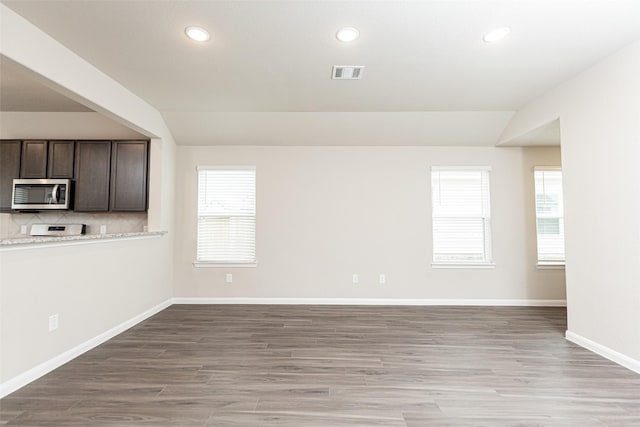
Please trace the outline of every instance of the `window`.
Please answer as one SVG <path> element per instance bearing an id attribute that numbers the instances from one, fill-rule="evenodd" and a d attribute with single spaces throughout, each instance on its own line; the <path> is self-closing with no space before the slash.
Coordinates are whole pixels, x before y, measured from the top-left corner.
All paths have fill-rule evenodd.
<path id="1" fill-rule="evenodd" d="M 255 263 L 256 196 L 255 185 L 256 167 L 198 167 L 198 213 L 197 246 L 197 262 L 228 264 L 248 264 Z"/>
<path id="2" fill-rule="evenodd" d="M 562 171 L 558 168 L 535 168 L 534 174 L 535 182 L 535 192 L 537 239 L 538 265 L 563 265 L 565 261 L 564 246 L 563 194 L 562 189 Z"/>
<path id="3" fill-rule="evenodd" d="M 439 264 L 478 265 L 490 266 L 492 261 L 491 248 L 489 177 L 490 167 L 461 168 L 433 167 L 431 180 L 432 184 L 433 211 L 432 215 L 433 225 L 433 255 L 434 267 Z"/>

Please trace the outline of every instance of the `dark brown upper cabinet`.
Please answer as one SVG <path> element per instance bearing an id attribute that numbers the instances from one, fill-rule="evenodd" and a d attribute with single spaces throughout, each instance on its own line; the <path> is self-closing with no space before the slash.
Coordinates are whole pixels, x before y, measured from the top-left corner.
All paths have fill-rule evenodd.
<path id="1" fill-rule="evenodd" d="M 22 141 L 22 158 L 20 172 L 20 178 L 74 178 L 74 141 Z"/>
<path id="2" fill-rule="evenodd" d="M 74 211 L 93 212 L 105 212 L 109 210 L 109 195 L 111 160 L 111 141 L 76 141 L 75 154 L 75 186 Z"/>
<path id="3" fill-rule="evenodd" d="M 67 141 L 57 140 L 48 142 L 48 154 L 47 177 L 50 178 L 61 179 L 66 178 L 70 179 L 74 178 L 74 157 L 75 141 Z"/>
<path id="4" fill-rule="evenodd" d="M 47 141 L 28 141 L 26 140 L 22 142 L 22 155 L 20 169 L 20 178 L 45 178 L 47 173 Z"/>
<path id="5" fill-rule="evenodd" d="M 13 185 L 13 180 L 20 177 L 21 149 L 21 141 L 4 140 L 0 142 L 0 211 L 10 211 Z"/>
<path id="6" fill-rule="evenodd" d="M 113 141 L 112 147 L 111 170 L 110 210 L 116 212 L 142 212 L 147 210 L 147 200 L 148 188 L 147 184 L 148 164 L 148 141 Z"/>
<path id="7" fill-rule="evenodd" d="M 37 141 L 33 140 L 0 140 L 0 211 L 11 211 L 12 183 L 15 178 L 31 178 L 74 179 L 74 197 L 73 210 L 81 212 L 146 212 L 148 203 L 148 172 L 149 140 L 112 141 L 108 140 L 86 140 L 82 141 L 62 140 Z"/>

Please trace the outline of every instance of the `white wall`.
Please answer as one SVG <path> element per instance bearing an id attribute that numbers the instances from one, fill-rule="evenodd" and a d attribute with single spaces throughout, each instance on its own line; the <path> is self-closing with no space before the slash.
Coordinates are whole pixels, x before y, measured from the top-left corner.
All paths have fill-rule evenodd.
<path id="1" fill-rule="evenodd" d="M 567 271 L 568 333 L 590 341 L 604 353 L 617 353 L 629 359 L 627 364 L 640 371 L 640 229 L 640 178 L 638 172 L 640 157 L 640 40 L 615 54 L 523 108 L 505 131 L 503 140 L 508 140 L 555 118 L 560 117 L 564 182 Z"/>
<path id="2" fill-rule="evenodd" d="M 513 115 L 514 111 L 404 111 L 328 112 L 309 111 L 285 112 L 194 112 L 164 111 L 163 115 L 177 140 L 188 141 L 189 145 L 270 146 L 299 146 L 302 140 L 304 145 L 361 146 L 416 146 L 429 145 L 431 141 L 444 146 L 492 146 Z"/>
<path id="3" fill-rule="evenodd" d="M 562 151 L 565 162 L 566 230 L 569 290 L 571 302 L 568 321 L 569 330 L 635 359 L 640 367 L 640 260 L 640 178 L 638 171 L 640 156 L 640 42 L 580 76 L 564 88 L 568 102 L 561 116 L 562 130 Z"/>
<path id="4" fill-rule="evenodd" d="M 70 246 L 0 251 L 0 332 L 2 337 L 0 379 L 3 383 L 79 345 L 159 304 L 172 296 L 171 282 L 166 279 L 167 270 L 161 266 L 170 264 L 169 236 L 148 239 L 104 242 Z M 59 313 L 59 330 L 48 332 L 48 317 Z"/>
<path id="5" fill-rule="evenodd" d="M 177 206 L 175 292 L 178 297 L 356 298 L 463 299 L 565 299 L 564 271 L 536 270 L 533 165 L 558 165 L 560 161 L 558 148 L 524 149 L 413 147 L 178 147 Z M 494 270 L 432 269 L 430 171 L 431 165 L 488 165 L 492 167 L 491 180 L 493 251 L 497 266 Z M 257 268 L 195 268 L 196 226 L 197 165 L 257 165 Z M 360 274 L 360 285 L 351 284 L 352 273 Z M 233 284 L 225 284 L 225 273 L 234 273 Z M 387 274 L 387 284 L 378 284 L 379 273 Z"/>

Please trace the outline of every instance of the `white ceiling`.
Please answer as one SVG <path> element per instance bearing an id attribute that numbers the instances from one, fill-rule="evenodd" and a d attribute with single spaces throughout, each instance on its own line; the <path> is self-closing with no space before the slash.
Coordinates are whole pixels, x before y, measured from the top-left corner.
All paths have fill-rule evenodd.
<path id="1" fill-rule="evenodd" d="M 495 118 L 506 116 L 541 94 L 640 37 L 640 0 L 490 0 L 372 1 L 117 1 L 1 0 L 8 6 L 161 111 L 179 144 L 263 144 L 265 139 L 277 144 L 350 144 L 341 124 L 349 118 L 341 113 L 423 113 L 389 121 L 388 135 L 394 135 L 393 126 L 416 129 L 412 145 L 468 145 L 465 141 L 475 137 L 480 145 L 494 145 L 506 124 Z M 330 80 L 332 65 L 365 65 L 363 80 L 347 81 Z M 360 136 L 355 145 L 367 144 L 367 128 L 380 128 L 379 114 L 359 117 L 351 132 Z M 213 34 L 210 42 L 195 45 L 182 34 L 187 25 L 203 25 Z M 294 133 L 278 132 L 278 121 L 262 124 L 270 118 L 252 113 L 282 113 L 270 117 L 286 118 L 304 117 Z M 485 32 L 497 26 L 511 26 L 512 34 L 499 44 L 484 44 L 481 39 Z M 334 34 L 342 25 L 358 27 L 362 36 L 352 44 L 339 43 Z M 491 117 L 482 129 L 469 128 L 469 123 Z M 436 130 L 424 125 L 424 120 L 441 123 Z M 448 131 L 466 134 L 443 140 Z M 304 138 L 321 130 L 322 137 Z M 264 139 L 265 126 L 273 135 Z M 288 116 L 284 113 L 307 113 L 301 116 Z"/>
<path id="2" fill-rule="evenodd" d="M 0 111 L 7 112 L 7 111 L 18 112 L 28 111 L 39 112 L 58 112 L 62 111 L 67 112 L 82 112 L 91 111 L 88 108 L 72 100 L 49 88 L 32 77 L 23 69 L 0 54 Z"/>

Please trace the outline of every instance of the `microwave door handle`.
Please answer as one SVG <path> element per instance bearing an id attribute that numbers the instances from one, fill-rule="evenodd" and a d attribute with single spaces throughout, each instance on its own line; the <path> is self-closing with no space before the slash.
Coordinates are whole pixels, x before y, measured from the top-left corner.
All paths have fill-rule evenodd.
<path id="1" fill-rule="evenodd" d="M 53 204 L 57 204 L 58 202 L 58 196 L 59 188 L 59 184 L 55 184 L 52 190 L 52 202 Z"/>

